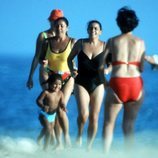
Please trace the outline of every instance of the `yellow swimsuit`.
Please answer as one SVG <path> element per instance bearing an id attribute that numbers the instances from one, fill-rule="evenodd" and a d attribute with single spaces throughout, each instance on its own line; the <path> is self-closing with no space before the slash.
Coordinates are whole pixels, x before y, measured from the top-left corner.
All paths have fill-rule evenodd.
<path id="1" fill-rule="evenodd" d="M 48 67 L 47 67 L 50 73 L 51 72 L 60 74 L 64 77 L 62 77 L 63 79 L 67 77 L 65 76 L 70 76 L 70 72 L 67 61 L 69 55 L 71 51 L 71 38 L 70 41 L 69 41 L 67 46 L 64 51 L 63 51 L 59 53 L 52 52 L 50 48 L 50 45 L 48 45 L 47 53 L 46 54 L 46 58 L 48 61 Z"/>

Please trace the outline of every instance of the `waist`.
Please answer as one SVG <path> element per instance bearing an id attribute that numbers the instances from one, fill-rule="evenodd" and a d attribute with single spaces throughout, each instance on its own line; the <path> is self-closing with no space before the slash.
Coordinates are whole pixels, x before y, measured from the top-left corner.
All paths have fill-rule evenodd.
<path id="1" fill-rule="evenodd" d="M 64 80 L 70 77 L 71 76 L 70 72 L 54 71 L 53 71 L 47 67 L 46 70 L 49 75 L 57 74 L 61 75 L 62 79 L 63 80 Z"/>

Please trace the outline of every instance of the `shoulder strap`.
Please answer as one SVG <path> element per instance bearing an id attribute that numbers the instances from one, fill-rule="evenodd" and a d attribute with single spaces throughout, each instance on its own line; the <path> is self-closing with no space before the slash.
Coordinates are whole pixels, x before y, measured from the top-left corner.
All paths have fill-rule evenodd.
<path id="1" fill-rule="evenodd" d="M 45 39 L 49 38 L 48 37 L 46 32 L 43 32 L 42 34 L 44 38 Z"/>
<path id="2" fill-rule="evenodd" d="M 105 50 L 106 46 L 105 40 L 103 43 L 103 52 Z"/>

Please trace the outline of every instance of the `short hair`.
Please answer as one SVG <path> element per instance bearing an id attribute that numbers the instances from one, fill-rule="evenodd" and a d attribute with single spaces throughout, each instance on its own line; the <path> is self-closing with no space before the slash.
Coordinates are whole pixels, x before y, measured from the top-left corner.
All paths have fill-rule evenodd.
<path id="1" fill-rule="evenodd" d="M 60 80 L 62 83 L 62 78 L 60 74 L 52 74 L 54 75 L 50 75 L 48 79 L 42 83 L 42 85 L 45 84 L 49 83 L 47 84 L 53 84 L 56 80 Z"/>
<path id="2" fill-rule="evenodd" d="M 60 80 L 62 83 L 62 78 L 60 74 L 52 74 L 54 75 L 50 75 L 48 79 L 48 84 L 52 84 L 53 83 L 57 80 Z"/>
<path id="3" fill-rule="evenodd" d="M 93 23 L 97 23 L 99 26 L 101 31 L 102 29 L 102 24 L 97 20 L 92 20 L 88 22 L 87 27 L 87 31 Z"/>
<path id="4" fill-rule="evenodd" d="M 67 26 L 69 26 L 69 22 L 67 18 L 65 17 L 60 17 L 54 21 L 54 25 L 56 25 L 60 20 L 64 21 Z"/>
<path id="5" fill-rule="evenodd" d="M 128 7 L 122 7 L 122 8 L 118 10 L 117 19 L 116 17 L 117 24 L 119 27 L 122 33 L 126 33 L 131 31 L 135 29 L 137 26 L 139 22 L 139 20 L 137 16 L 136 15 L 135 11 L 131 9 Z"/>

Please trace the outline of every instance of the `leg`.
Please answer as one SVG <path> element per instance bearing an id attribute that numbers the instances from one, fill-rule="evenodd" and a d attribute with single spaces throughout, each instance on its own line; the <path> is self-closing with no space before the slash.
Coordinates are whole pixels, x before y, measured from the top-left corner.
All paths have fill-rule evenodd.
<path id="1" fill-rule="evenodd" d="M 103 136 L 104 150 L 107 154 L 109 152 L 111 145 L 113 137 L 114 128 L 116 119 L 118 114 L 122 107 L 122 105 L 115 94 L 114 93 L 111 88 L 108 88 L 107 91 L 105 103 L 104 115 L 104 119 Z"/>
<path id="2" fill-rule="evenodd" d="M 98 126 L 98 119 L 100 110 L 104 95 L 104 86 L 103 84 L 99 86 L 98 86 L 90 96 L 90 113 L 89 118 L 88 133 L 88 150 L 92 148 L 91 147 L 92 145 L 97 132 Z"/>
<path id="3" fill-rule="evenodd" d="M 49 122 L 48 121 L 45 117 L 44 115 L 43 117 L 42 113 L 40 116 L 39 114 L 39 119 L 43 127 L 43 133 L 41 133 L 42 138 L 44 135 L 45 134 L 44 149 L 45 150 L 48 148 L 50 136 L 51 131 L 51 127 Z"/>
<path id="4" fill-rule="evenodd" d="M 78 116 L 77 121 L 78 129 L 78 133 L 77 137 L 76 144 L 80 146 L 82 145 L 82 136 L 84 125 L 86 122 L 88 118 L 89 114 L 89 104 L 90 98 L 88 93 L 85 89 L 85 88 L 79 85 L 75 85 L 75 94 L 77 102 L 78 108 Z"/>
<path id="5" fill-rule="evenodd" d="M 58 138 L 56 139 L 61 140 L 61 135 L 63 129 L 64 133 L 65 145 L 69 147 L 70 145 L 71 147 L 71 143 L 69 133 L 69 123 L 67 115 L 64 111 L 60 109 L 59 112 L 58 118 L 56 126 L 56 131 L 58 131 Z M 73 90 L 74 86 L 74 79 L 71 77 L 69 80 L 64 86 L 62 90 L 64 94 L 65 104 L 66 106 Z"/>
<path id="6" fill-rule="evenodd" d="M 42 138 L 45 134 L 45 129 L 43 127 L 42 129 L 38 137 L 37 138 L 37 142 L 39 146 L 41 144 L 41 140 Z"/>
<path id="7" fill-rule="evenodd" d="M 63 149 L 62 142 L 62 129 L 59 122 L 59 120 L 58 116 L 59 118 L 58 113 L 57 114 L 55 124 L 55 133 L 57 141 L 56 149 L 58 150 L 59 149 Z"/>
<path id="8" fill-rule="evenodd" d="M 124 132 L 126 146 L 129 147 L 133 144 L 134 138 L 134 124 L 139 110 L 142 104 L 143 98 L 143 94 L 141 93 L 140 99 L 138 101 L 126 103 L 124 106 L 124 110 L 123 123 L 123 134 Z"/>
<path id="9" fill-rule="evenodd" d="M 69 124 L 67 114 L 61 109 L 59 109 L 58 113 L 57 122 L 59 122 L 55 125 L 58 125 L 57 129 L 58 131 L 57 136 L 58 142 L 59 140 L 59 144 L 60 148 L 62 146 L 61 143 L 62 145 L 61 134 L 61 128 L 64 134 L 64 139 L 65 145 L 66 147 L 70 147 L 71 145 L 71 143 L 69 133 Z"/>
<path id="10" fill-rule="evenodd" d="M 50 140 L 51 145 L 55 145 L 56 141 L 56 137 L 54 128 L 55 122 L 55 121 L 51 123 L 51 127 Z"/>

